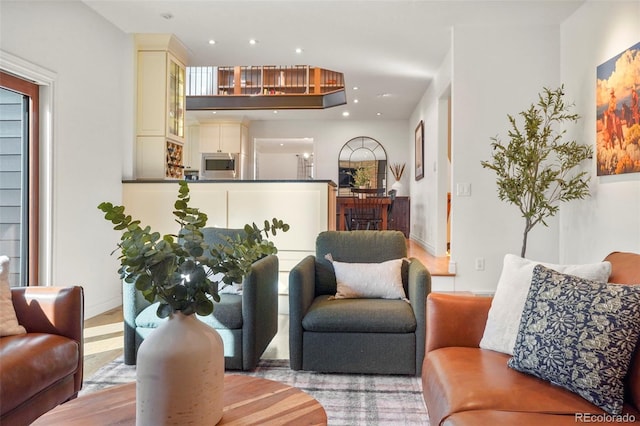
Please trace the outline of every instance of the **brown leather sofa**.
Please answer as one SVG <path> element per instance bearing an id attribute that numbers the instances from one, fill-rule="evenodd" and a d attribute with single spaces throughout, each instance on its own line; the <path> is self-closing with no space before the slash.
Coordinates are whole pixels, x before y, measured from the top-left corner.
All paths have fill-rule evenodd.
<path id="1" fill-rule="evenodd" d="M 574 393 L 529 375 L 513 370 L 506 365 L 510 355 L 479 348 L 492 298 L 486 297 L 431 293 L 427 300 L 427 323 L 426 352 L 422 372 L 423 395 L 429 414 L 431 426 L 488 425 L 574 425 L 578 423 L 611 424 L 612 417 L 605 417 L 605 412 Z M 615 252 L 605 258 L 612 263 L 612 270 L 609 282 L 621 284 L 640 284 L 640 254 Z M 637 347 L 626 382 L 625 401 L 623 412 L 626 416 L 618 421 L 640 420 L 640 351 Z"/>
<path id="2" fill-rule="evenodd" d="M 12 288 L 12 300 L 19 324 L 26 328 L 27 333 L 0 338 L 0 426 L 28 425 L 41 415 L 63 402 L 76 397 L 82 386 L 83 374 L 83 342 L 84 296 L 82 287 L 28 287 Z"/>

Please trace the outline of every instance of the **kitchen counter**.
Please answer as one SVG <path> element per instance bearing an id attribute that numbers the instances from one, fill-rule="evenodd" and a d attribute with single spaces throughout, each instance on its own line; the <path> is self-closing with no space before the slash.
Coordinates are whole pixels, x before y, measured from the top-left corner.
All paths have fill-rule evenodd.
<path id="1" fill-rule="evenodd" d="M 236 183 L 304 183 L 326 183 L 333 187 L 337 187 L 337 184 L 331 180 L 321 180 L 323 179 L 315 180 L 248 180 L 226 179 L 217 179 L 213 180 L 187 180 L 188 184 L 214 183 L 227 183 L 231 184 Z M 163 179 L 139 179 L 137 180 L 123 180 L 122 183 L 174 183 L 179 180 Z"/>
<path id="2" fill-rule="evenodd" d="M 304 257 L 310 254 L 315 254 L 315 239 L 321 231 L 336 229 L 336 202 L 337 186 L 332 180 L 250 180 L 202 180 L 189 182 L 190 196 L 190 206 L 197 207 L 208 216 L 207 226 L 230 228 L 240 228 L 249 223 L 261 224 L 266 220 L 277 218 L 290 225 L 290 232 L 280 233 L 271 239 L 278 249 L 281 275 L 281 292 L 286 292 L 288 280 L 288 271 Z M 179 229 L 173 215 L 174 205 L 178 192 L 177 180 L 125 180 L 123 184 L 123 204 L 126 209 L 126 213 L 141 221 L 142 226 L 150 226 L 152 230 L 163 234 L 177 234 Z"/>

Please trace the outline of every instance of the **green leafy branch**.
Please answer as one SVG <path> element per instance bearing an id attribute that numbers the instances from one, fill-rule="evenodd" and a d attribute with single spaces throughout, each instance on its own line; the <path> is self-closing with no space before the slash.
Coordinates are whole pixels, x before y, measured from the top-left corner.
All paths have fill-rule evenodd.
<path id="1" fill-rule="evenodd" d="M 267 238 L 289 230 L 289 225 L 280 220 L 265 221 L 261 228 L 254 224 L 244 226 L 244 234 L 225 238 L 225 243 L 208 246 L 201 231 L 206 226 L 207 216 L 197 208 L 189 207 L 190 196 L 187 182 L 181 181 L 173 215 L 180 228 L 178 235 L 169 234 L 162 236 L 157 232 L 152 232 L 149 226 L 142 228 L 139 221 L 126 214 L 124 207 L 107 202 L 102 203 L 97 207 L 105 213 L 105 219 L 113 223 L 115 230 L 123 231 L 115 252 L 120 251 L 119 259 L 121 264 L 118 273 L 125 282 L 134 284 L 137 290 L 150 302 L 160 301 L 157 313 L 160 318 L 168 317 L 172 312 L 179 311 L 186 315 L 194 314 L 207 315 L 214 311 L 213 301 L 219 302 L 218 282 L 211 279 L 217 273 L 225 274 L 221 281 L 227 284 L 241 281 L 249 273 L 252 263 L 264 256 L 277 253 L 277 248 Z"/>

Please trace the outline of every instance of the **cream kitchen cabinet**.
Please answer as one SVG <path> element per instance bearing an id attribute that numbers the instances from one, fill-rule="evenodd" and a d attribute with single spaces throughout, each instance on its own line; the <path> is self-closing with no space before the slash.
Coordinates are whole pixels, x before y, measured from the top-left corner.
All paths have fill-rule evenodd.
<path id="1" fill-rule="evenodd" d="M 138 70 L 137 87 L 137 136 L 163 136 L 184 143 L 185 84 L 185 66 L 169 53 L 160 51 L 139 51 L 137 57 Z"/>
<path id="2" fill-rule="evenodd" d="M 176 38 L 169 34 L 139 34 L 135 36 L 136 46 L 136 177 L 141 178 L 181 178 L 183 165 L 182 155 L 185 139 L 185 104 L 186 100 L 185 77 L 186 50 Z"/>
<path id="3" fill-rule="evenodd" d="M 242 148 L 248 138 L 248 129 L 243 123 L 205 123 L 200 125 L 199 136 L 199 152 L 213 153 L 217 152 L 226 153 L 238 153 L 242 152 Z"/>

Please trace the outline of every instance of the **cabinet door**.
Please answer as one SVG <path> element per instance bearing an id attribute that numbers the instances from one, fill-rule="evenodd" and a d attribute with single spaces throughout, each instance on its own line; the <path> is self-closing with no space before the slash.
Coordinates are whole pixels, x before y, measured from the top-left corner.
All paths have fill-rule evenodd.
<path id="1" fill-rule="evenodd" d="M 166 114 L 165 105 L 165 97 L 167 84 L 166 75 L 166 53 L 155 51 L 140 51 L 138 55 L 137 101 L 137 136 L 163 136 L 165 133 L 165 118 Z"/>
<path id="2" fill-rule="evenodd" d="M 167 109 L 167 134 L 181 141 L 184 140 L 184 128 L 185 96 L 185 67 L 169 54 L 167 76 L 168 74 L 168 93 L 167 97 L 168 101 Z"/>
<path id="3" fill-rule="evenodd" d="M 138 137 L 136 144 L 136 178 L 141 179 L 159 178 L 161 179 L 165 177 L 165 138 L 161 136 L 159 137 Z"/>
<path id="4" fill-rule="evenodd" d="M 209 153 L 220 152 L 220 124 L 204 124 L 200 126 L 199 143 L 199 152 Z"/>
<path id="5" fill-rule="evenodd" d="M 241 152 L 241 124 L 220 124 L 220 152 L 238 153 Z"/>
<path id="6" fill-rule="evenodd" d="M 388 229 L 402 231 L 405 235 L 405 237 L 409 238 L 410 232 L 410 198 L 405 196 L 401 197 L 396 197 L 392 210 L 392 212 L 388 220 Z"/>

